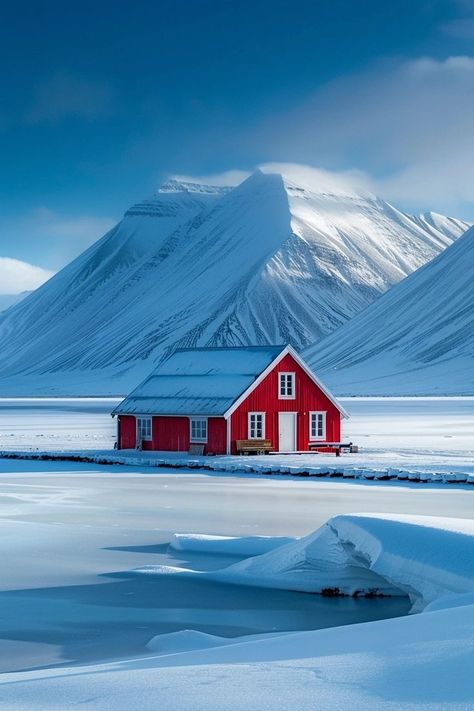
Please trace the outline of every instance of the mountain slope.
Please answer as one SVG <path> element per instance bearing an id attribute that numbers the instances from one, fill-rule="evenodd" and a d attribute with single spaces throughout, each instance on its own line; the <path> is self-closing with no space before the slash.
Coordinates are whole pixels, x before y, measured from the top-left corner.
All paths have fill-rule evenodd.
<path id="1" fill-rule="evenodd" d="M 43 286 L 0 317 L 0 393 L 119 393 L 127 391 L 172 349 L 183 346 L 260 344 L 290 342 L 298 348 L 322 337 L 354 315 L 392 285 L 435 256 L 463 232 L 467 224 L 446 218 L 428 226 L 370 195 L 316 171 L 301 178 L 258 171 L 233 190 L 173 181 L 163 186 L 153 198 L 131 208 L 117 226 Z"/>
<path id="2" fill-rule="evenodd" d="M 340 394 L 389 394 L 474 395 L 474 228 L 472 228 L 436 258 L 394 287 L 322 342 L 305 350 L 305 357 Z"/>

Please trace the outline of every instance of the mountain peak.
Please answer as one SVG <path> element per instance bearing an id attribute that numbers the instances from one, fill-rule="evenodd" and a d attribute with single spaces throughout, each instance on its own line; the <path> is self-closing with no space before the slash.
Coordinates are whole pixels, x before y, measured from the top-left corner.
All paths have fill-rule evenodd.
<path id="1" fill-rule="evenodd" d="M 187 193 L 210 194 L 224 194 L 228 192 L 232 189 L 231 187 L 210 185 L 176 178 L 170 178 L 158 188 L 158 193 Z"/>
<path id="2" fill-rule="evenodd" d="M 380 201 L 363 197 L 356 179 L 297 166 L 265 165 L 232 190 L 190 179 L 174 177 L 149 199 L 130 208 L 121 223 L 38 290 L 0 316 L 0 393 L 49 392 L 52 386 L 70 394 L 125 392 L 165 355 L 181 347 L 262 344 L 289 342 L 299 348 L 322 338 L 421 265 L 434 257 L 464 231 L 462 226 L 447 219 L 435 230 Z"/>

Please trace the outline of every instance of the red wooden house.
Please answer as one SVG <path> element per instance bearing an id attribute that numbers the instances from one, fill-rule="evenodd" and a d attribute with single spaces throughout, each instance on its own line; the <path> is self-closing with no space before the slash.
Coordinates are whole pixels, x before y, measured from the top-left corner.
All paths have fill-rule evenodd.
<path id="1" fill-rule="evenodd" d="M 125 449 L 140 447 L 145 450 L 188 451 L 191 444 L 203 444 L 205 452 L 217 454 L 236 453 L 236 440 L 270 440 L 274 451 L 305 451 L 316 443 L 339 442 L 341 438 L 341 419 L 348 416 L 346 412 L 291 346 L 253 346 L 249 347 L 178 349 L 154 370 L 111 414 L 118 416 L 118 448 Z"/>

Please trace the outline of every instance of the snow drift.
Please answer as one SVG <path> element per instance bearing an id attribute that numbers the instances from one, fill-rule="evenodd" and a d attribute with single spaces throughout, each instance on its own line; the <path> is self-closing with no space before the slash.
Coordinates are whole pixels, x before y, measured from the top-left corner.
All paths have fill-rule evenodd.
<path id="1" fill-rule="evenodd" d="M 316 533 L 227 569 L 229 578 L 250 584 L 252 571 L 261 579 L 287 581 L 312 570 L 316 581 L 316 563 L 333 565 L 333 584 L 342 570 L 335 562 L 338 557 L 356 569 L 384 575 L 416 601 L 423 614 L 307 632 L 262 635 L 226 640 L 192 631 L 156 636 L 148 643 L 155 656 L 87 666 L 44 669 L 2 675 L 2 700 L 7 709 L 62 709 L 86 704 L 98 711 L 126 711 L 137 706 L 150 711 L 159 705 L 167 709 L 191 708 L 201 711 L 228 709 L 299 709 L 303 711 L 343 709 L 387 711 L 451 710 L 464 711 L 473 705 L 472 668 L 474 661 L 474 589 L 474 521 L 407 516 L 348 515 L 332 518 Z"/>
<path id="2" fill-rule="evenodd" d="M 389 595 L 406 595 L 411 599 L 412 612 L 452 605 L 453 596 L 465 596 L 461 604 L 474 603 L 474 521 L 424 516 L 375 514 L 338 515 L 309 535 L 285 544 L 276 539 L 274 550 L 268 545 L 268 552 L 257 556 L 260 542 L 255 541 L 254 555 L 226 568 L 208 573 L 152 565 L 140 570 L 147 574 L 159 574 L 202 575 L 222 582 L 330 595 L 370 596 Z M 224 553 L 239 549 L 238 540 L 216 540 L 212 537 L 211 550 Z M 196 536 L 191 546 L 189 533 L 182 541 L 193 550 L 209 550 L 204 536 Z M 249 551 L 249 538 L 242 548 Z"/>
<path id="3" fill-rule="evenodd" d="M 474 394 L 474 228 L 472 228 L 436 258 L 395 286 L 330 336 L 306 350 L 305 358 L 338 393 L 378 395 L 470 395 Z"/>
<path id="4" fill-rule="evenodd" d="M 258 171 L 234 189 L 171 181 L 152 198 L 132 207 L 111 231 L 38 290 L 0 316 L 2 394 L 123 394 L 144 377 L 160 359 L 177 347 L 289 343 L 299 348 L 321 339 L 399 281 L 445 249 L 469 226 L 464 222 L 439 216 L 411 217 L 358 187 L 322 172 L 290 170 L 288 176 L 282 168 L 277 174 Z"/>

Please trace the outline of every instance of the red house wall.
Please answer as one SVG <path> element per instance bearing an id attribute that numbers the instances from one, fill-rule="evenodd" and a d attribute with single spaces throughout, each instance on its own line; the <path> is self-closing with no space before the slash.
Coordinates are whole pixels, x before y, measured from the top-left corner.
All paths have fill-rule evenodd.
<path id="1" fill-rule="evenodd" d="M 164 451 L 187 451 L 189 448 L 189 420 L 185 417 L 152 417 L 152 440 L 150 449 Z"/>
<path id="2" fill-rule="evenodd" d="M 206 452 L 216 454 L 225 454 L 227 445 L 227 424 L 225 419 L 223 417 L 219 418 L 208 418 L 208 442 L 206 448 Z"/>
<path id="3" fill-rule="evenodd" d="M 308 450 L 309 435 L 309 411 L 326 411 L 326 439 L 321 441 L 335 442 L 340 441 L 341 431 L 341 416 L 339 411 L 292 357 L 288 353 L 274 368 L 237 409 L 231 416 L 231 452 L 236 453 L 235 440 L 248 438 L 248 412 L 266 412 L 265 433 L 265 438 L 271 440 L 274 449 L 278 451 L 278 412 L 297 412 L 297 450 Z M 296 399 L 278 399 L 278 372 L 294 372 L 296 380 L 295 387 Z"/>
<path id="4" fill-rule="evenodd" d="M 121 415 L 119 418 L 119 438 L 118 445 L 119 449 L 134 449 L 136 446 L 136 422 L 134 416 L 126 415 Z"/>
<path id="5" fill-rule="evenodd" d="M 188 417 L 176 417 L 158 416 L 152 418 L 152 441 L 144 440 L 142 444 L 143 450 L 174 451 L 188 451 L 190 442 L 190 425 Z M 208 440 L 205 451 L 216 454 L 224 454 L 226 450 L 226 422 L 224 418 L 208 418 Z M 121 415 L 120 419 L 119 432 L 119 449 L 132 449 L 136 447 L 136 417 L 129 415 Z"/>

